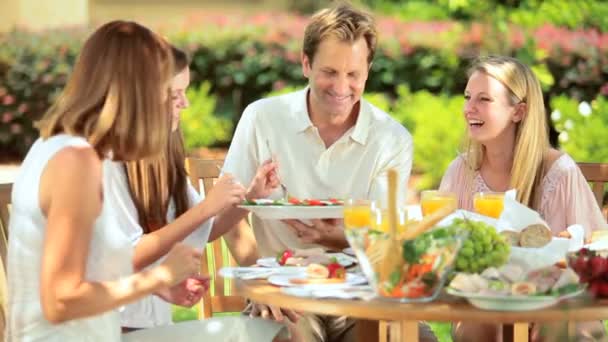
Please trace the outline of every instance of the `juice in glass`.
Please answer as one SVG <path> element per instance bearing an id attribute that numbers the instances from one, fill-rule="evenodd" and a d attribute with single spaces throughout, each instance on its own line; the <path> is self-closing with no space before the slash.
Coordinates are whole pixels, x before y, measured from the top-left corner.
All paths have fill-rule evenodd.
<path id="1" fill-rule="evenodd" d="M 388 210 L 386 209 L 376 209 L 372 214 L 371 230 L 381 231 L 385 233 L 389 233 Z M 398 222 L 397 229 L 398 233 L 404 232 L 406 228 L 407 220 L 407 210 L 404 208 L 398 208 Z"/>
<path id="2" fill-rule="evenodd" d="M 372 211 L 375 210 L 375 204 L 373 201 L 365 200 L 347 200 L 344 205 L 344 225 L 346 229 L 369 228 L 371 224 Z"/>
<path id="3" fill-rule="evenodd" d="M 495 218 L 499 218 L 503 210 L 504 206 L 504 193 L 496 192 L 479 192 L 474 195 L 474 208 L 477 213 L 487 216 Z"/>
<path id="4" fill-rule="evenodd" d="M 454 204 L 452 205 L 457 206 L 457 198 L 454 193 L 438 191 L 439 190 L 426 190 L 421 193 L 421 208 L 423 216 L 429 215 L 441 208 L 447 205 Z"/>

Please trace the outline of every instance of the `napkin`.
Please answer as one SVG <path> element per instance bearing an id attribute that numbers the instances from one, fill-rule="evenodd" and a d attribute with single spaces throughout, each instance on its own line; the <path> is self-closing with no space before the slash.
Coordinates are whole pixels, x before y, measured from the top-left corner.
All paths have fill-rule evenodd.
<path id="1" fill-rule="evenodd" d="M 349 299 L 356 299 L 369 300 L 375 298 L 376 294 L 369 285 L 353 285 L 349 286 L 344 286 L 337 288 L 329 288 L 325 289 L 317 287 L 285 287 L 281 288 L 282 292 L 289 295 L 301 297 L 326 298 Z"/>
<path id="2" fill-rule="evenodd" d="M 567 252 L 580 249 L 584 243 L 584 228 L 580 225 L 576 224 L 566 228 L 573 238 L 565 238 L 553 237 L 551 241 L 545 246 L 538 248 L 511 247 L 511 251 L 509 263 L 519 264 L 527 271 L 552 265 L 564 259 Z M 502 231 L 506 229 L 520 231 L 532 224 L 541 224 L 547 227 L 550 227 L 540 216 L 537 212 L 518 202 L 515 198 L 515 194 L 513 191 L 510 195 L 506 195 L 504 199 L 504 209 L 496 224 L 497 231 Z"/>

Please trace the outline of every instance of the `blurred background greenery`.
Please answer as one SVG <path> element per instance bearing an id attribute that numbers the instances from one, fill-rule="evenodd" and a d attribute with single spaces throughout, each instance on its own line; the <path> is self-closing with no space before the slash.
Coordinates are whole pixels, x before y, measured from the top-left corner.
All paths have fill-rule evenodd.
<path id="1" fill-rule="evenodd" d="M 542 83 L 553 144 L 570 153 L 576 161 L 608 162 L 608 2 L 601 0 L 354 0 L 375 14 L 380 32 L 380 43 L 367 85 L 366 98 L 392 115 L 413 134 L 415 149 L 414 170 L 417 190 L 436 187 L 447 165 L 457 155 L 464 130 L 462 109 L 466 70 L 472 59 L 480 55 L 499 54 L 514 56 L 531 65 Z M 331 2 L 326 0 L 256 0 L 242 1 L 178 0 L 171 2 L 160 0 L 58 0 L 46 3 L 35 0 L 0 0 L 0 11 L 3 15 L 0 32 L 0 161 L 19 161 L 37 136 L 32 124 L 49 106 L 65 83 L 83 40 L 99 23 L 118 18 L 137 20 L 160 32 L 191 55 L 192 84 L 187 94 L 192 106 L 182 114 L 182 125 L 189 154 L 197 154 L 205 148 L 227 148 L 244 106 L 262 97 L 298 89 L 305 85 L 299 62 L 301 40 L 308 15 Z M 195 318 L 195 310 L 177 309 L 176 320 Z M 449 325 L 434 325 L 442 341 L 449 340 Z"/>
<path id="2" fill-rule="evenodd" d="M 608 94 L 608 3 L 597 0 L 566 1 L 550 0 L 496 0 L 483 2 L 464 0 L 414 0 L 410 1 L 360 0 L 359 4 L 370 9 L 377 16 L 381 40 L 367 86 L 367 96 L 389 112 L 413 133 L 415 144 L 415 172 L 420 175 L 419 189 L 436 187 L 449 161 L 456 155 L 463 132 L 461 116 L 462 94 L 466 80 L 465 73 L 471 59 L 479 55 L 500 54 L 516 56 L 532 66 L 542 82 L 551 129 L 552 143 L 564 149 L 578 161 L 608 162 L 608 145 L 603 141 L 608 134 L 608 107 L 605 98 Z M 155 21 L 155 11 L 146 19 L 143 11 L 137 15 L 159 25 L 158 29 L 174 43 L 188 51 L 192 57 L 192 85 L 188 93 L 192 106 L 184 113 L 182 123 L 188 149 L 193 153 L 204 147 L 227 147 L 242 110 L 252 101 L 284 89 L 294 89 L 305 84 L 299 63 L 300 45 L 307 14 L 329 3 L 321 0 L 261 1 L 248 4 L 257 10 L 218 9 L 212 6 L 206 11 L 189 9 L 178 24 L 176 13 L 170 24 L 162 25 Z M 31 124 L 47 108 L 64 84 L 83 40 L 94 25 L 84 27 L 33 31 L 16 29 L 0 34 L 0 146 L 5 153 L 19 159 L 37 136 Z M 120 15 L 121 1 L 96 0 L 93 7 L 101 14 L 90 18 L 90 22 L 102 22 Z M 141 6 L 144 1 L 131 0 Z"/>

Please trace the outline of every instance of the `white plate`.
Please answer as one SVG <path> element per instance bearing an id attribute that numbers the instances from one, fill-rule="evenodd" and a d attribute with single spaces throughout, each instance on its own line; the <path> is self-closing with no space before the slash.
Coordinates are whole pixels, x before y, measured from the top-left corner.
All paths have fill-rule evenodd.
<path id="1" fill-rule="evenodd" d="M 356 261 L 356 259 L 350 256 L 343 253 L 326 253 L 329 258 L 335 257 L 340 265 L 347 267 L 353 265 Z M 257 259 L 257 265 L 263 267 L 267 267 L 272 268 L 281 267 L 277 261 L 275 257 L 268 257 L 264 258 Z M 291 267 L 298 268 L 294 266 L 283 266 L 283 268 L 293 268 Z"/>
<path id="2" fill-rule="evenodd" d="M 278 275 L 269 277 L 268 280 L 269 283 L 277 286 L 286 287 L 304 287 L 309 289 L 320 288 L 325 289 L 330 288 L 334 289 L 344 287 L 349 287 L 353 285 L 361 285 L 367 283 L 367 279 L 363 275 L 351 273 L 347 273 L 345 282 L 341 283 L 323 284 L 313 284 L 297 285 L 290 282 L 290 279 L 302 278 L 306 278 L 306 273 L 302 273 L 297 275 Z"/>
<path id="3" fill-rule="evenodd" d="M 272 219 L 276 220 L 289 219 L 325 219 L 334 218 L 338 219 L 343 218 L 343 206 L 338 205 L 330 206 L 316 206 L 276 205 L 239 205 L 240 208 L 243 208 L 248 210 L 262 219 Z"/>
<path id="4" fill-rule="evenodd" d="M 344 249 L 343 248 L 342 252 L 347 255 L 351 256 L 355 256 L 356 255 L 354 251 L 351 247 L 349 247 Z"/>
<path id="5" fill-rule="evenodd" d="M 536 310 L 546 308 L 556 304 L 561 300 L 577 296 L 584 292 L 583 288 L 577 291 L 560 297 L 550 296 L 492 296 L 462 292 L 449 287 L 445 289 L 447 293 L 454 296 L 466 298 L 470 304 L 480 309 L 498 311 L 525 311 Z"/>
<path id="6" fill-rule="evenodd" d="M 272 268 L 260 267 L 224 267 L 220 269 L 219 274 L 221 277 L 228 278 L 238 278 L 246 280 L 249 279 L 265 279 L 273 275 L 287 275 L 300 274 L 306 271 L 306 268 L 302 267 L 276 267 Z"/>

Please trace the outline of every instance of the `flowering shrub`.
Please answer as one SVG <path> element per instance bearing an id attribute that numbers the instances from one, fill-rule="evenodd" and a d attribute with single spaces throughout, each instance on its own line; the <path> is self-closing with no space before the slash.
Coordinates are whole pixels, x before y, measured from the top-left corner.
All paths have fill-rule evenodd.
<path id="1" fill-rule="evenodd" d="M 571 31 L 547 25 L 531 30 L 523 29 L 506 23 L 491 25 L 476 23 L 469 25 L 454 21 L 406 22 L 387 17 L 377 19 L 381 38 L 367 85 L 367 92 L 380 93 L 392 99 L 397 98 L 399 86 L 405 86 L 413 92 L 426 90 L 432 93 L 461 94 L 466 81 L 465 72 L 471 58 L 481 53 L 497 53 L 517 56 L 534 67 L 541 78 L 547 99 L 563 94 L 589 102 L 608 89 L 608 34 L 590 30 Z M 172 42 L 190 52 L 192 57 L 193 89 L 206 81 L 216 101 L 214 116 L 232 120 L 232 128 L 246 105 L 287 84 L 305 84 L 299 61 L 302 35 L 307 21 L 305 17 L 277 13 L 243 16 L 208 15 L 193 13 L 186 21 L 185 32 L 165 32 Z M 86 31 L 82 30 L 67 32 L 51 32 L 43 34 L 16 32 L 0 35 L 0 150 L 22 154 L 37 136 L 32 124 L 48 107 L 58 92 L 62 88 Z M 230 137 L 222 134 L 216 138 L 203 139 L 191 146 L 202 144 L 226 144 Z M 213 123 L 200 129 L 216 129 Z M 213 136 L 202 131 L 202 135 Z"/>
<path id="2" fill-rule="evenodd" d="M 608 97 L 600 96 L 596 99 L 590 102 L 584 101 L 580 101 L 564 96 L 558 96 L 551 99 L 551 119 L 556 129 L 559 133 L 559 141 L 561 148 L 569 154 L 578 162 L 599 162 L 608 163 Z"/>

